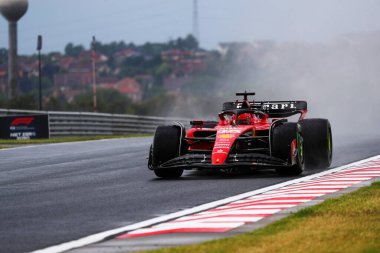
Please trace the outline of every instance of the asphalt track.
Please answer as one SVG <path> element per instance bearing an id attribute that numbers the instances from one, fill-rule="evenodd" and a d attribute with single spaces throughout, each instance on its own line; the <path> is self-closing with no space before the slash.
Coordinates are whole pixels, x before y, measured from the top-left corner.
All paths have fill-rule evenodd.
<path id="1" fill-rule="evenodd" d="M 258 171 L 248 175 L 236 175 L 230 176 L 208 171 L 188 171 L 180 180 L 168 180 L 156 179 L 153 173 L 146 169 L 146 156 L 152 138 L 131 138 L 112 140 L 44 145 L 4 150 L 0 150 L 0 252 L 27 252 L 78 239 L 82 237 L 171 213 L 195 206 L 293 179 L 295 177 L 279 177 L 272 171 Z M 335 136 L 333 167 L 342 165 L 372 156 L 380 154 L 380 137 L 366 136 L 353 138 L 348 136 Z M 320 171 L 316 171 L 307 171 L 305 175 Z"/>

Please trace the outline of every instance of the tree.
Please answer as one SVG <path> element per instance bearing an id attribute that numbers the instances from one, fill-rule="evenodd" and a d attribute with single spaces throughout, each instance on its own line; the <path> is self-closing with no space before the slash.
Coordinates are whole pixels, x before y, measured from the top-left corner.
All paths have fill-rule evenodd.
<path id="1" fill-rule="evenodd" d="M 162 53 L 161 52 L 168 49 L 168 45 L 163 43 L 152 43 L 148 42 L 141 46 L 140 48 L 143 53 L 144 54 L 152 57 L 157 56 L 158 56 Z"/>
<path id="2" fill-rule="evenodd" d="M 153 75 L 156 87 L 157 86 L 163 87 L 165 77 L 167 77 L 172 71 L 171 67 L 167 63 L 163 62 L 162 63 L 156 66 L 153 71 Z"/>
<path id="3" fill-rule="evenodd" d="M 198 42 L 194 36 L 190 34 L 185 39 L 179 38 L 178 38 L 176 43 L 178 48 L 183 49 L 191 50 L 198 49 Z"/>
<path id="4" fill-rule="evenodd" d="M 97 53 L 100 53 L 105 55 L 108 57 L 110 57 L 117 52 L 121 51 L 128 48 L 132 48 L 136 47 L 132 43 L 128 45 L 123 41 L 117 42 L 112 42 L 108 44 L 102 44 L 101 42 L 97 41 L 96 41 L 94 45 L 94 47 Z"/>
<path id="5" fill-rule="evenodd" d="M 44 107 L 45 110 L 58 111 L 62 111 L 69 110 L 70 107 L 65 97 L 62 93 L 58 93 L 60 94 L 56 97 L 51 97 Z"/>
<path id="6" fill-rule="evenodd" d="M 176 96 L 168 94 L 163 93 L 155 96 L 144 102 L 136 106 L 136 114 L 141 115 L 147 115 L 164 116 L 168 116 L 176 104 Z"/>
<path id="7" fill-rule="evenodd" d="M 8 50 L 4 48 L 1 48 L 0 51 L 0 65 L 3 65 L 7 63 L 8 61 Z"/>
<path id="8" fill-rule="evenodd" d="M 121 67 L 120 77 L 122 78 L 123 77 L 128 76 L 132 77 L 136 75 L 144 74 L 146 71 L 147 70 L 143 68 L 145 60 L 142 56 L 139 56 L 135 57 L 130 57 L 124 60 Z"/>
<path id="9" fill-rule="evenodd" d="M 19 109 L 32 110 L 37 108 L 37 104 L 36 102 L 35 95 L 32 93 L 28 93 L 28 94 L 20 96 L 17 97 L 12 99 L 9 103 L 9 108 L 15 109 Z"/>
<path id="10" fill-rule="evenodd" d="M 97 108 L 99 112 L 108 113 L 118 113 L 122 114 L 123 113 L 130 112 L 131 100 L 116 90 L 110 89 L 97 89 Z M 88 91 L 82 94 L 75 97 L 72 103 L 72 107 L 74 110 L 85 111 L 93 111 L 93 96 L 92 91 Z"/>
<path id="11" fill-rule="evenodd" d="M 76 46 L 72 43 L 70 43 L 66 45 L 65 50 L 65 54 L 68 56 L 76 57 L 80 55 L 79 54 L 83 52 L 84 51 L 85 51 L 84 47 L 81 45 L 76 45 Z"/>
<path id="12" fill-rule="evenodd" d="M 5 96 L 5 94 L 0 94 L 0 108 L 6 108 L 7 106 L 7 100 Z"/>

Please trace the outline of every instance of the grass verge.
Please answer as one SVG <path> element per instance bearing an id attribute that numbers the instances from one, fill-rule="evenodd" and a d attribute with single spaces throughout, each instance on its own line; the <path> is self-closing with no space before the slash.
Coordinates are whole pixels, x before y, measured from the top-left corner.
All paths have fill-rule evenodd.
<path id="1" fill-rule="evenodd" d="M 122 135 L 118 136 L 114 135 L 107 135 L 101 136 L 103 135 L 95 136 L 74 136 L 62 137 L 58 137 L 47 139 L 43 139 L 21 140 L 8 140 L 0 139 L 0 149 L 3 148 L 10 148 L 12 147 L 25 145 L 40 144 L 58 143 L 67 142 L 87 141 L 96 140 L 107 139 L 122 138 L 139 137 L 143 137 L 152 136 L 148 134 L 125 134 L 127 135 Z"/>
<path id="2" fill-rule="evenodd" d="M 207 242 L 202 244 L 150 251 L 148 252 L 163 253 L 210 252 L 235 252 L 239 253 L 248 252 L 282 252 L 286 253 L 301 252 L 361 252 L 365 253 L 380 252 L 380 181 L 368 187 L 364 187 L 354 192 L 335 199 L 328 200 L 319 205 L 307 208 L 287 217 L 264 228 L 245 234 L 229 238 Z"/>

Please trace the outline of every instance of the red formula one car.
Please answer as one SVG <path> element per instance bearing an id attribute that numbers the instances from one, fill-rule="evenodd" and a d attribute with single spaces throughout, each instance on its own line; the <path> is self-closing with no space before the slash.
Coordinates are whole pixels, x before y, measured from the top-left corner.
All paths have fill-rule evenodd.
<path id="1" fill-rule="evenodd" d="M 279 175 L 299 175 L 304 171 L 304 167 L 311 168 L 326 168 L 330 166 L 332 158 L 332 138 L 330 122 L 326 119 L 305 119 L 307 111 L 307 103 L 303 101 L 249 101 L 248 97 L 256 94 L 244 92 L 235 95 L 244 97 L 242 101 L 224 103 L 222 112 L 218 114 L 219 122 L 196 120 L 191 121 L 192 128 L 186 131 L 183 124 L 176 122 L 172 125 L 157 127 L 153 142 L 150 148 L 148 166 L 158 177 L 167 178 L 175 178 L 180 177 L 185 169 L 199 169 L 206 168 L 224 170 L 247 168 L 251 169 L 260 168 L 270 168 L 275 169 Z M 288 118 L 296 114 L 300 115 L 297 122 L 288 122 Z"/>

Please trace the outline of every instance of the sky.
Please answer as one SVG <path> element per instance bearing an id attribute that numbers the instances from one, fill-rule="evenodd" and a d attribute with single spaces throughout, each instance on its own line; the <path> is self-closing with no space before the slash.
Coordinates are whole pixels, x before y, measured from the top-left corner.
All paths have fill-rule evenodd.
<path id="1" fill-rule="evenodd" d="M 29 10 L 19 23 L 19 54 L 32 54 L 36 52 L 36 43 L 37 37 L 40 33 L 44 38 L 43 51 L 47 52 L 58 51 L 63 51 L 66 44 L 70 42 L 88 47 L 93 36 L 102 43 L 117 41 L 133 42 L 137 44 L 142 44 L 146 42 L 164 42 L 191 34 L 193 27 L 193 0 L 29 0 Z M 220 42 L 244 41 L 251 42 L 258 40 L 297 41 L 317 42 L 330 40 L 342 34 L 364 32 L 380 30 L 380 0 L 198 0 L 198 6 L 200 41 L 201 47 L 208 49 L 215 49 Z M 0 18 L 0 47 L 8 47 L 7 23 L 4 18 Z"/>

